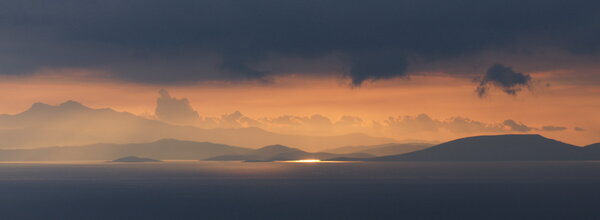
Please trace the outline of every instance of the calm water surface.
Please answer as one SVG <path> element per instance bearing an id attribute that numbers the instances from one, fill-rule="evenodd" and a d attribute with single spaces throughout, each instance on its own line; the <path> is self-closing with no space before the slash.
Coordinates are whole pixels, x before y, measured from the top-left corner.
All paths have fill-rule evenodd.
<path id="1" fill-rule="evenodd" d="M 0 162 L 0 219 L 290 219 L 600 219 L 600 163 L 592 161 L 586 162 L 492 162 L 416 163 L 412 162 L 374 163 L 260 163 L 226 162 L 170 161 L 159 163 L 108 163 L 100 161 L 76 162 Z"/>

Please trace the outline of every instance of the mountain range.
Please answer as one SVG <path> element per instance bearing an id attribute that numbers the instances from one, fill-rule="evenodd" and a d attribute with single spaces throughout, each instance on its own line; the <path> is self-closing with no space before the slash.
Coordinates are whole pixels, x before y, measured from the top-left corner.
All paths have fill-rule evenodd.
<path id="1" fill-rule="evenodd" d="M 584 147 L 580 147 L 554 140 L 538 135 L 509 135 L 479 136 L 463 138 L 441 144 L 425 149 L 404 154 L 363 159 L 358 160 L 377 161 L 530 161 L 571 160 L 600 160 L 600 144 L 596 144 Z"/>
<path id="2" fill-rule="evenodd" d="M 95 144 L 82 146 L 60 147 L 51 147 L 31 149 L 0 149 L 0 161 L 71 161 L 94 160 L 112 160 L 115 158 L 123 158 L 127 159 L 131 155 L 142 158 L 154 158 L 162 160 L 217 160 L 221 161 L 242 160 L 278 161 L 283 160 L 316 159 L 328 159 L 338 157 L 354 157 L 358 158 L 373 157 L 372 155 L 362 153 L 348 154 L 316 153 L 310 153 L 301 150 L 280 145 L 272 145 L 257 149 L 251 149 L 207 142 L 202 142 L 184 141 L 172 139 L 163 139 L 158 141 L 146 143 L 114 144 Z"/>
<path id="3" fill-rule="evenodd" d="M 279 145 L 271 145 L 245 153 L 224 155 L 213 157 L 205 160 L 222 161 L 280 161 L 293 160 L 312 159 L 316 159 L 325 160 L 342 156 L 345 157 L 366 158 L 373 157 L 373 155 L 362 153 L 337 154 L 321 152 L 315 153 L 311 153 L 307 152 L 294 148 L 290 148 L 285 146 Z"/>
<path id="4" fill-rule="evenodd" d="M 348 146 L 336 148 L 325 150 L 325 152 L 339 154 L 360 153 L 364 153 L 376 156 L 397 155 L 416 151 L 428 148 L 435 144 L 423 143 L 387 143 L 389 144 L 374 145 Z"/>
<path id="5" fill-rule="evenodd" d="M 370 137 L 362 134 L 354 134 L 338 136 L 306 136 L 277 134 L 257 128 L 217 129 L 204 129 L 188 126 L 177 126 L 160 121 L 147 119 L 125 112 L 119 112 L 109 109 L 92 109 L 72 101 L 56 106 L 36 103 L 27 111 L 14 115 L 0 115 L 0 161 L 82 160 L 110 160 L 131 155 L 166 160 L 229 160 L 266 161 L 308 159 L 376 161 L 522 161 L 575 160 L 600 160 L 600 143 L 581 147 L 546 138 L 535 134 L 476 136 L 463 138 L 435 145 L 424 143 L 390 143 L 391 139 Z M 333 147 L 326 152 L 310 153 L 305 149 L 315 149 L 324 146 Z M 58 147 L 39 147 L 49 145 Z"/>
<path id="6" fill-rule="evenodd" d="M 163 160 L 197 160 L 227 154 L 237 154 L 250 153 L 252 149 L 237 147 L 228 145 L 205 142 L 184 141 L 172 139 L 163 139 L 158 141 L 146 143 L 114 144 L 96 144 L 81 146 L 59 147 L 50 147 L 31 149 L 0 149 L 0 161 L 65 161 L 88 160 L 110 160 L 131 155 L 142 157 L 155 158 Z"/>
<path id="7" fill-rule="evenodd" d="M 325 146 L 330 147 L 337 147 L 351 145 L 370 145 L 394 142 L 394 139 L 373 137 L 358 133 L 335 136 L 311 136 L 280 134 L 267 131 L 255 127 L 243 128 L 231 128 L 205 129 L 189 126 L 182 126 L 170 124 L 161 121 L 149 119 L 125 112 L 118 112 L 111 109 L 92 109 L 74 101 L 68 101 L 56 106 L 39 103 L 35 103 L 27 110 L 21 113 L 13 115 L 0 115 L 0 148 L 30 148 L 52 146 L 70 146 L 100 143 L 125 143 L 148 142 L 167 138 L 205 142 L 210 142 L 252 148 L 256 148 L 268 145 L 280 144 L 288 146 L 310 150 L 320 149 Z"/>
<path id="8" fill-rule="evenodd" d="M 110 161 L 111 162 L 124 162 L 129 163 L 146 162 L 162 162 L 159 160 L 148 158 L 139 157 L 133 156 L 129 156 L 120 158 Z"/>

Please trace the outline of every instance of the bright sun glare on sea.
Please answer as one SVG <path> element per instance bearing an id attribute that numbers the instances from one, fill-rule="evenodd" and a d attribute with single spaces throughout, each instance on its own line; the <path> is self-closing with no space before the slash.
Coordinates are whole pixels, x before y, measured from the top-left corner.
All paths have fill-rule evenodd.
<path id="1" fill-rule="evenodd" d="M 321 160 L 317 159 L 304 159 L 300 160 L 294 160 L 289 162 L 305 163 L 314 163 L 321 162 Z"/>

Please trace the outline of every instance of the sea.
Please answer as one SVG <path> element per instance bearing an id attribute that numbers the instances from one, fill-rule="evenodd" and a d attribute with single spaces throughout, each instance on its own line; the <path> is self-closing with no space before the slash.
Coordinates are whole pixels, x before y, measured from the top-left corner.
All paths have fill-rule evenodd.
<path id="1" fill-rule="evenodd" d="M 70 161 L 66 162 L 0 162 L 0 219 L 371 219 L 600 219 L 600 161 L 499 162 L 344 162 L 336 163 L 314 162 L 230 162 L 172 161 L 141 163 L 117 163 L 101 161 Z"/>

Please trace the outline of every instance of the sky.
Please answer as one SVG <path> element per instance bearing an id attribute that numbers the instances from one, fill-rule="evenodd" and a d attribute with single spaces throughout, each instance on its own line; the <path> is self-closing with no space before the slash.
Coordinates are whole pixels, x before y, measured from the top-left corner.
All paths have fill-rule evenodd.
<path id="1" fill-rule="evenodd" d="M 510 133 L 536 133 L 570 143 L 582 145 L 600 142 L 600 47 L 600 2 L 579 0 L 569 1 L 548 0 L 494 1 L 457 0 L 343 1 L 202 0 L 198 1 L 136 1 L 132 0 L 76 1 L 7 0 L 0 2 L 0 113 L 13 114 L 23 111 L 36 102 L 59 104 L 68 100 L 75 100 L 94 108 L 110 108 L 176 124 L 187 124 L 202 127 L 240 127 L 255 126 L 281 133 L 328 135 L 357 132 L 403 140 L 410 139 L 441 141 L 472 135 Z"/>

